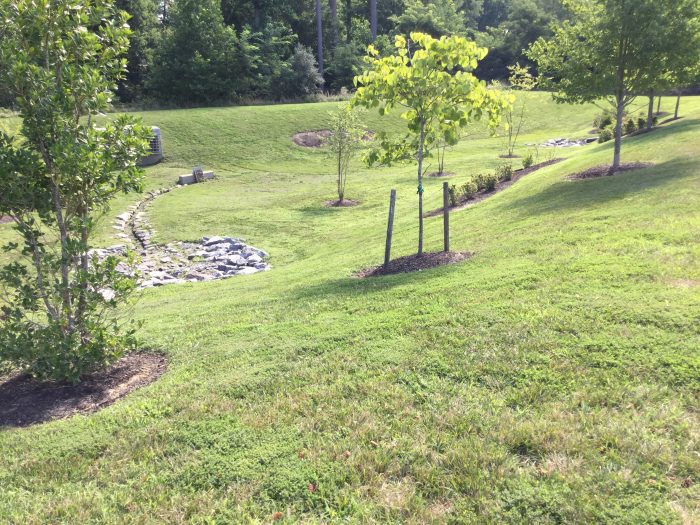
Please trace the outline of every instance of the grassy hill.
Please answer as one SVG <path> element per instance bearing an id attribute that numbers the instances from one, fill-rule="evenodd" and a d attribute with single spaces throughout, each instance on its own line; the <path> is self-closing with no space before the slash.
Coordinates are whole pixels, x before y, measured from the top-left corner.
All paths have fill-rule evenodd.
<path id="1" fill-rule="evenodd" d="M 566 161 L 528 175 L 507 190 L 451 216 L 453 249 L 476 254 L 465 263 L 417 273 L 370 279 L 352 278 L 352 272 L 382 261 L 389 189 L 398 189 L 394 257 L 413 253 L 417 243 L 416 181 L 413 165 L 368 170 L 357 163 L 347 195 L 362 202 L 358 208 L 328 209 L 322 203 L 335 195 L 329 152 L 299 148 L 290 141 L 293 132 L 323 128 L 335 103 L 149 112 L 141 116 L 163 130 L 167 161 L 147 171 L 149 188 L 166 185 L 198 163 L 217 172 L 218 181 L 163 195 L 148 211 L 159 241 L 193 240 L 205 235 L 236 235 L 271 253 L 272 272 L 222 281 L 146 290 L 132 313 L 143 322 L 143 346 L 167 353 L 170 370 L 157 382 L 98 413 L 25 429 L 0 431 L 0 523 L 265 523 L 281 511 L 281 522 L 448 523 L 698 523 L 700 511 L 700 98 L 684 100 L 684 118 L 646 135 L 625 139 L 622 160 L 654 162 L 651 168 L 593 180 L 568 182 L 567 175 L 612 159 L 611 143 L 539 154 L 568 157 Z M 597 108 L 554 105 L 547 94 L 531 94 L 530 117 L 521 144 L 587 136 Z M 501 163 L 502 143 L 478 126 L 446 157 L 455 183 Z M 439 217 L 426 220 L 427 250 L 441 249 L 442 223 Z M 440 206 L 442 179 L 426 181 L 427 210 Z M 398 132 L 402 122 L 368 113 L 368 127 Z M 117 199 L 110 216 L 118 215 L 137 195 Z M 108 219 L 100 232 L 100 243 L 114 244 Z M 9 226 L 0 226 L 0 240 L 11 237 Z"/>

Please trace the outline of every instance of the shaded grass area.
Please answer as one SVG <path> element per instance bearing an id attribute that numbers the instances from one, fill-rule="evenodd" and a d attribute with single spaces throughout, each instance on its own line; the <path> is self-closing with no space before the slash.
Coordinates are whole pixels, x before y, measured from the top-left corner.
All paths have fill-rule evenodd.
<path id="1" fill-rule="evenodd" d="M 357 208 L 324 208 L 335 187 L 325 150 L 301 151 L 289 140 L 294 131 L 323 128 L 329 104 L 146 113 L 146 118 L 164 129 L 167 163 L 147 171 L 150 186 L 166 184 L 181 170 L 199 162 L 218 171 L 219 181 L 174 192 L 156 201 L 149 213 L 162 241 L 195 239 L 208 234 L 237 235 L 271 253 L 273 271 L 238 279 L 147 290 L 136 307 L 145 345 L 167 351 L 170 369 L 161 380 L 97 414 L 20 430 L 0 430 L 0 521 L 22 523 L 70 522 L 199 523 L 269 522 L 274 512 L 283 512 L 282 522 L 459 523 L 692 523 L 700 519 L 700 286 L 700 99 L 686 101 L 687 117 L 651 134 L 624 140 L 623 160 L 656 163 L 653 168 L 592 180 L 569 182 L 565 176 L 608 161 L 613 155 L 610 143 L 563 151 L 568 160 L 541 170 L 478 205 L 451 214 L 452 250 L 476 253 L 469 261 L 417 273 L 356 280 L 353 271 L 381 263 L 389 188 L 398 188 L 394 255 L 411 255 L 418 238 L 414 171 L 410 165 L 368 171 L 358 165 L 347 195 L 362 202 Z M 553 105 L 543 94 L 533 94 L 537 117 L 532 119 L 522 143 L 586 133 L 596 109 Z M 499 164 L 500 143 L 478 130 L 447 155 L 453 183 Z M 426 250 L 438 251 L 442 244 L 442 221 L 426 219 Z M 426 180 L 426 209 L 440 206 L 442 180 Z M 103 226 L 102 241 L 111 243 L 109 225 Z M 130 200 L 115 202 L 115 216 Z"/>

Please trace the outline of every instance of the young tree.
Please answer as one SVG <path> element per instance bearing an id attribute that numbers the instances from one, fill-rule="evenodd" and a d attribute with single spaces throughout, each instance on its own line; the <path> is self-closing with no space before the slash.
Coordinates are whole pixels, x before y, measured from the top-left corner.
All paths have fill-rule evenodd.
<path id="1" fill-rule="evenodd" d="M 505 113 L 506 127 L 506 147 L 507 151 L 506 155 L 510 158 L 514 157 L 514 151 L 526 117 L 527 98 L 520 96 L 517 104 L 511 105 Z M 508 92 L 519 91 L 530 91 L 535 88 L 536 82 L 529 70 L 529 68 L 516 64 L 508 67 L 510 74 Z"/>
<path id="2" fill-rule="evenodd" d="M 576 2 L 569 0 L 565 4 L 573 14 L 572 20 L 557 28 L 553 37 L 549 40 L 540 39 L 531 46 L 527 55 L 538 63 L 541 84 L 558 90 L 554 96 L 557 101 L 579 103 L 607 100 L 614 108 L 616 116 L 614 156 L 611 171 L 616 171 L 620 167 L 623 119 L 625 108 L 633 102 L 637 95 L 647 93 L 655 87 L 658 78 L 659 60 L 667 58 L 670 48 L 666 46 L 661 54 L 656 46 L 660 39 L 675 41 L 675 37 L 662 32 L 670 6 L 687 0 L 592 0 L 588 2 Z"/>
<path id="3" fill-rule="evenodd" d="M 418 255 L 423 253 L 423 163 L 426 152 L 426 137 L 435 136 L 440 125 L 451 121 L 454 126 L 465 127 L 470 121 L 486 115 L 492 128 L 498 124 L 501 114 L 510 102 L 506 97 L 486 87 L 485 83 L 477 79 L 472 72 L 488 51 L 465 38 L 457 36 L 436 39 L 424 33 L 411 33 L 411 47 L 403 36 L 397 36 L 395 42 L 396 54 L 382 58 L 374 47 L 370 45 L 367 60 L 368 70 L 354 80 L 358 88 L 352 102 L 356 105 L 367 107 L 379 107 L 380 114 L 385 114 L 395 107 L 400 107 L 410 133 L 417 139 L 412 144 L 417 162 L 419 209 L 419 226 Z M 392 146 L 383 141 L 386 148 L 405 150 L 407 144 Z"/>
<path id="4" fill-rule="evenodd" d="M 132 118 L 123 116 L 98 129 L 92 117 L 107 110 L 117 81 L 124 76 L 129 36 L 126 13 L 115 11 L 112 0 L 95 0 L 79 3 L 74 0 L 0 0 L 0 76 L 15 96 L 22 119 L 21 136 L 0 136 L 0 214 L 11 217 L 23 243 L 8 245 L 24 255 L 0 270 L 0 280 L 7 287 L 1 302 L 0 359 L 41 377 L 77 381 L 87 371 L 114 361 L 134 345 L 133 327 L 123 330 L 114 311 L 135 287 L 134 281 L 117 273 L 115 257 L 101 262 L 90 255 L 90 242 L 97 214 L 105 211 L 114 194 L 140 189 L 142 172 L 134 164 L 146 151 L 149 131 Z"/>
<path id="5" fill-rule="evenodd" d="M 366 131 L 362 125 L 358 111 L 350 105 L 338 108 L 338 111 L 330 114 L 330 129 L 329 146 L 334 155 L 336 166 L 338 201 L 340 205 L 344 202 L 350 163 L 361 144 Z"/>

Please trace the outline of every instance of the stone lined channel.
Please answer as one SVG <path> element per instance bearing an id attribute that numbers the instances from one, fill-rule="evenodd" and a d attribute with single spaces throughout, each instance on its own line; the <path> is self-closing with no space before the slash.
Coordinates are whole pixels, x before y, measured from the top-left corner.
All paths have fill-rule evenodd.
<path id="1" fill-rule="evenodd" d="M 125 257 L 129 251 L 136 251 L 139 257 L 133 266 L 121 261 L 117 269 L 124 274 L 138 276 L 140 288 L 144 288 L 189 282 L 199 282 L 228 278 L 240 275 L 248 275 L 269 270 L 270 266 L 266 261 L 268 254 L 264 251 L 246 244 L 244 239 L 218 236 L 204 237 L 198 242 L 176 242 L 160 245 L 152 241 L 155 231 L 147 219 L 146 211 L 156 198 L 175 190 L 179 190 L 185 186 L 176 186 L 172 188 L 163 188 L 150 192 L 138 203 L 129 207 L 128 211 L 116 217 L 113 228 L 119 232 L 117 236 L 125 243 L 103 249 L 95 249 L 92 253 L 103 259 L 109 256 Z"/>

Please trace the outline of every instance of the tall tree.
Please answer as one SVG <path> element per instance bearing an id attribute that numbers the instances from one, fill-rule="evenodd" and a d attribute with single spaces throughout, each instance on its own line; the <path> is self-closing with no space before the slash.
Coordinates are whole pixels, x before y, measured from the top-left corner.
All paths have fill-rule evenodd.
<path id="1" fill-rule="evenodd" d="M 374 47 L 370 46 L 366 72 L 356 78 L 357 90 L 351 103 L 369 108 L 378 106 L 382 116 L 398 106 L 414 139 L 410 143 L 394 144 L 382 140 L 387 159 L 396 154 L 402 155 L 409 149 L 413 149 L 417 163 L 419 210 L 419 226 L 418 255 L 423 254 L 423 163 L 427 148 L 440 134 L 440 127 L 449 123 L 453 126 L 464 127 L 471 121 L 486 115 L 492 128 L 497 125 L 503 111 L 511 102 L 497 92 L 489 89 L 472 74 L 473 70 L 488 51 L 462 37 L 456 36 L 437 39 L 422 33 L 411 33 L 411 46 L 405 37 L 397 36 L 395 42 L 396 54 L 382 58 Z"/>
<path id="2" fill-rule="evenodd" d="M 339 30 L 338 26 L 337 5 L 337 0 L 329 0 L 330 13 L 331 23 L 331 49 L 335 49 L 338 43 L 338 34 Z"/>
<path id="3" fill-rule="evenodd" d="M 171 23 L 164 31 L 154 55 L 153 65 L 150 69 L 147 85 L 148 92 L 153 98 L 184 104 L 198 104 L 233 100 L 249 92 L 254 81 L 253 65 L 251 61 L 250 31 L 241 31 L 240 37 L 233 28 L 225 26 L 219 0 L 178 0 L 170 12 Z"/>
<path id="4" fill-rule="evenodd" d="M 377 0 L 369 0 L 370 22 L 370 29 L 371 33 L 372 41 L 375 41 L 377 37 L 378 25 Z"/>
<path id="5" fill-rule="evenodd" d="M 128 13 L 130 17 L 128 22 L 131 30 L 130 43 L 127 58 L 127 72 L 124 79 L 120 81 L 117 93 L 120 100 L 124 102 L 131 102 L 141 96 L 144 85 L 152 59 L 153 51 L 159 35 L 160 21 L 158 16 L 161 4 L 160 0 L 117 0 L 114 5 L 119 9 Z"/>
<path id="6" fill-rule="evenodd" d="M 651 80 L 654 60 L 658 58 L 654 45 L 656 38 L 650 38 L 659 19 L 664 16 L 664 4 L 659 0 L 591 0 L 587 2 L 565 2 L 573 14 L 572 20 L 557 28 L 553 37 L 549 40 L 539 39 L 531 48 L 528 54 L 538 65 L 542 85 L 548 85 L 556 90 L 555 99 L 561 102 L 582 103 L 606 99 L 613 107 L 616 117 L 614 155 L 611 172 L 620 168 L 623 118 L 626 107 L 633 102 L 637 95 L 648 92 L 653 84 Z"/>
<path id="7" fill-rule="evenodd" d="M 316 18 L 317 40 L 317 48 L 318 62 L 319 72 L 322 77 L 324 73 L 324 58 L 323 35 L 323 21 L 322 14 L 321 0 L 316 0 Z"/>
<path id="8" fill-rule="evenodd" d="M 116 82 L 124 76 L 129 35 L 126 13 L 115 10 L 112 0 L 93 0 L 79 4 L 72 0 L 0 0 L 0 76 L 15 96 L 22 119 L 21 136 L 0 135 L 0 214 L 11 217 L 23 243 L 8 245 L 27 257 L 31 264 L 20 258 L 0 270 L 0 279 L 9 291 L 0 300 L 0 361 L 7 361 L 40 377 L 78 381 L 83 374 L 117 359 L 134 346 L 133 329 L 121 330 L 115 310 L 135 287 L 134 281 L 117 273 L 115 257 L 102 262 L 91 255 L 90 244 L 97 215 L 104 212 L 115 194 L 140 189 L 142 172 L 134 164 L 146 150 L 149 131 L 131 117 L 118 117 L 99 129 L 92 118 L 107 110 Z"/>

